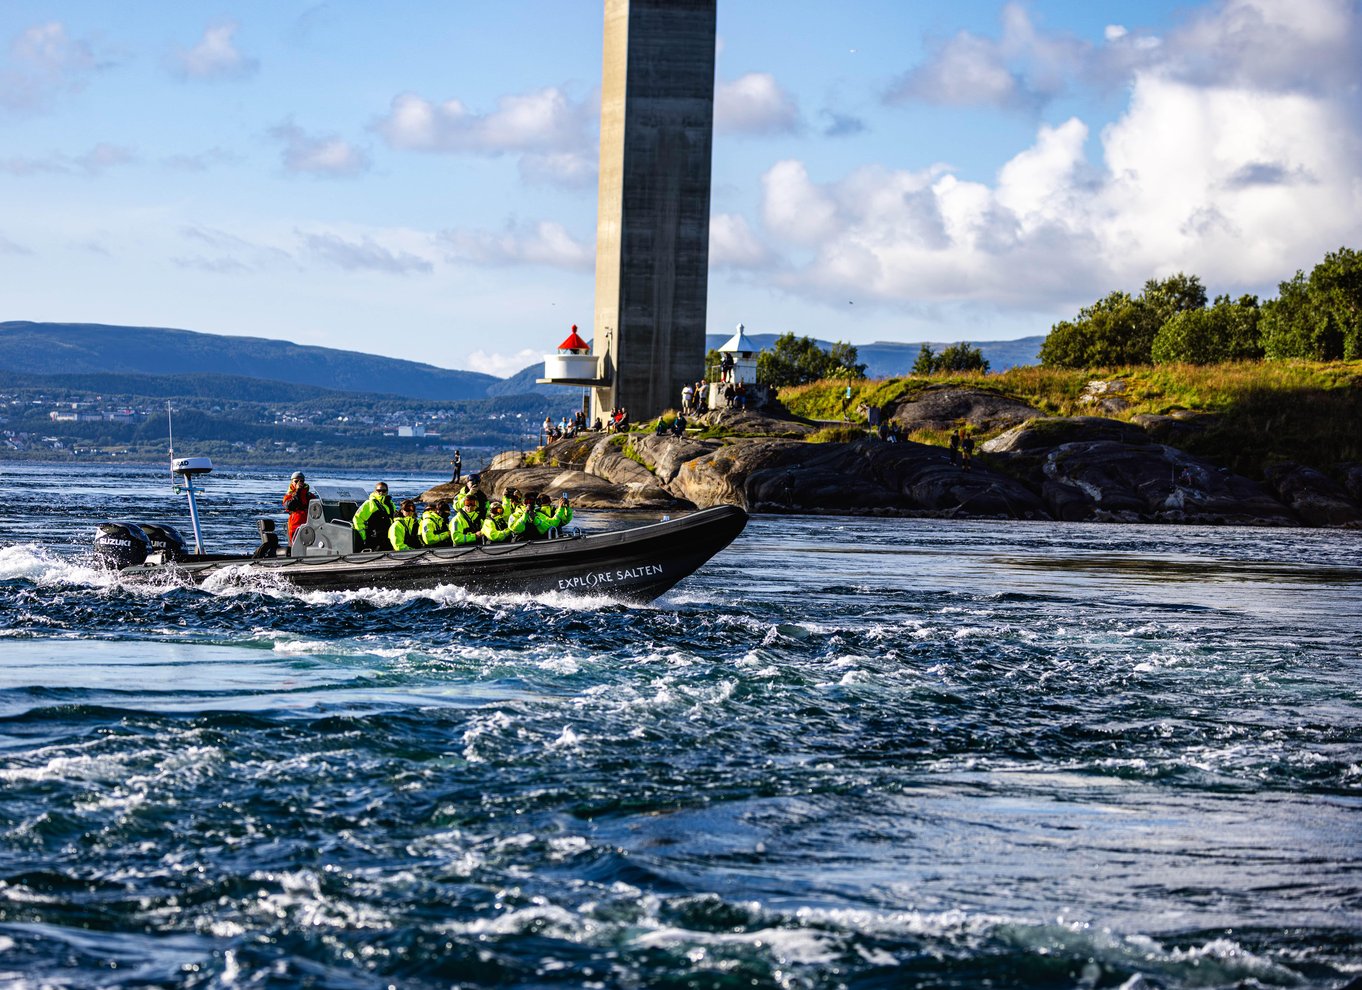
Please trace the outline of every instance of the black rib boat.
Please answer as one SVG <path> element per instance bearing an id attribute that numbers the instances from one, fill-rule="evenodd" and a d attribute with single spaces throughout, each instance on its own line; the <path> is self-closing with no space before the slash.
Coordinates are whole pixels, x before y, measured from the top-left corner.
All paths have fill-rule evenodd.
<path id="1" fill-rule="evenodd" d="M 97 529 L 95 549 L 100 558 L 131 578 L 186 580 L 198 584 L 229 571 L 235 576 L 274 575 L 303 590 L 426 589 L 448 584 L 477 593 L 539 594 L 556 591 L 640 602 L 651 601 L 691 574 L 740 535 L 749 517 L 741 507 L 721 506 L 634 528 L 527 542 L 392 552 L 345 552 L 353 547 L 349 519 L 355 509 L 352 500 L 319 498 L 309 506 L 309 520 L 297 533 L 288 557 L 260 555 L 277 547 L 271 520 L 261 520 L 262 548 L 256 556 L 192 553 L 173 527 L 102 522 Z M 195 458 L 198 468 L 178 460 L 175 469 L 184 475 L 199 548 L 193 478 L 212 469 L 206 458 Z"/>

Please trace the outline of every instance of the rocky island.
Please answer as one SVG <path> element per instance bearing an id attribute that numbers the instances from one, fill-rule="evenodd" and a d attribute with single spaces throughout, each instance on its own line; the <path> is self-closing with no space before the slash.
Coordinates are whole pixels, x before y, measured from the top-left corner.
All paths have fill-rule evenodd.
<path id="1" fill-rule="evenodd" d="M 1087 382 L 1074 403 L 1083 414 L 1055 415 L 1006 390 L 1005 383 L 915 383 L 877 406 L 884 420 L 896 425 L 901 442 L 886 442 L 864 424 L 819 422 L 782 406 L 762 411 L 715 410 L 695 418 L 683 437 L 644 428 L 621 434 L 592 433 L 554 441 L 533 452 L 499 454 L 483 474 L 483 487 L 495 494 L 513 486 L 525 491 L 567 492 L 578 507 L 669 511 L 734 503 L 754 512 L 1285 526 L 1362 527 L 1362 463 L 1338 463 L 1329 471 L 1277 457 L 1250 476 L 1194 449 L 1223 425 L 1215 413 L 1183 409 L 1143 413 L 1131 398 L 1133 382 L 1118 380 Z M 962 426 L 981 440 L 968 470 L 954 463 L 941 435 Z M 866 383 L 859 391 L 878 400 L 886 393 L 884 383 Z M 448 485 L 426 492 L 427 499 L 450 494 Z M 1345 398 L 1357 400 L 1355 382 Z"/>

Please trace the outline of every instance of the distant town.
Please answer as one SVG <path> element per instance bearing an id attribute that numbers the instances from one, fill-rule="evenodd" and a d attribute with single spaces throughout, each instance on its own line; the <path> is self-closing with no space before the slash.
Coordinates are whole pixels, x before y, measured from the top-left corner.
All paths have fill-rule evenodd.
<path id="1" fill-rule="evenodd" d="M 0 391 L 0 456 L 39 459 L 48 457 L 140 460 L 164 455 L 171 433 L 197 450 L 233 450 L 242 462 L 270 463 L 325 452 L 328 463 L 360 463 L 372 460 L 444 468 L 454 449 L 511 448 L 537 444 L 539 425 L 552 403 L 539 395 L 440 404 L 407 398 L 328 393 L 311 401 L 235 401 L 217 396 L 171 398 L 169 423 L 166 400 L 126 394 L 108 394 L 68 388 L 32 388 L 11 386 Z"/>

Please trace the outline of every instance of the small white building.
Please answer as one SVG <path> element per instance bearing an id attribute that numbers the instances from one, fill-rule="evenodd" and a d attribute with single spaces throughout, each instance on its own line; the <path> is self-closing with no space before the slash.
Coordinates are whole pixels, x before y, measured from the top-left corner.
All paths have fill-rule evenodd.
<path id="1" fill-rule="evenodd" d="M 757 381 L 757 358 L 760 348 L 745 333 L 744 324 L 738 324 L 736 331 L 732 337 L 717 349 L 721 358 L 720 382 L 752 385 Z"/>
<path id="2" fill-rule="evenodd" d="M 544 377 L 537 381 L 541 384 L 560 384 L 598 386 L 609 383 L 603 381 L 599 358 L 590 352 L 590 346 L 579 336 L 577 325 L 572 325 L 570 336 L 560 344 L 556 354 L 544 355 Z"/>

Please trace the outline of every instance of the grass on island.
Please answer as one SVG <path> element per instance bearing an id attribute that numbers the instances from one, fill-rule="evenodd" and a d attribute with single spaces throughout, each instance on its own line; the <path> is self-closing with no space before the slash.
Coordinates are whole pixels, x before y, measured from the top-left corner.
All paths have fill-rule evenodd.
<path id="1" fill-rule="evenodd" d="M 1048 416 L 1100 415 L 1129 422 L 1139 413 L 1163 415 L 1180 412 L 1207 414 L 1201 429 L 1179 438 L 1176 445 L 1236 471 L 1258 476 L 1273 461 L 1292 460 L 1324 470 L 1362 459 L 1362 362 L 1262 361 L 1203 366 L 1167 365 L 1075 370 L 1032 366 L 1013 368 L 997 374 L 951 373 L 860 381 L 830 380 L 780 390 L 780 401 L 793 414 L 816 420 L 844 419 L 865 424 L 864 407 L 893 405 L 908 400 L 925 389 L 953 386 L 987 390 L 1027 403 Z M 1085 386 L 1097 380 L 1124 382 L 1119 398 L 1129 405 L 1117 412 L 1105 412 L 1083 399 Z M 949 431 L 917 430 L 910 438 L 919 442 L 946 444 Z"/>

